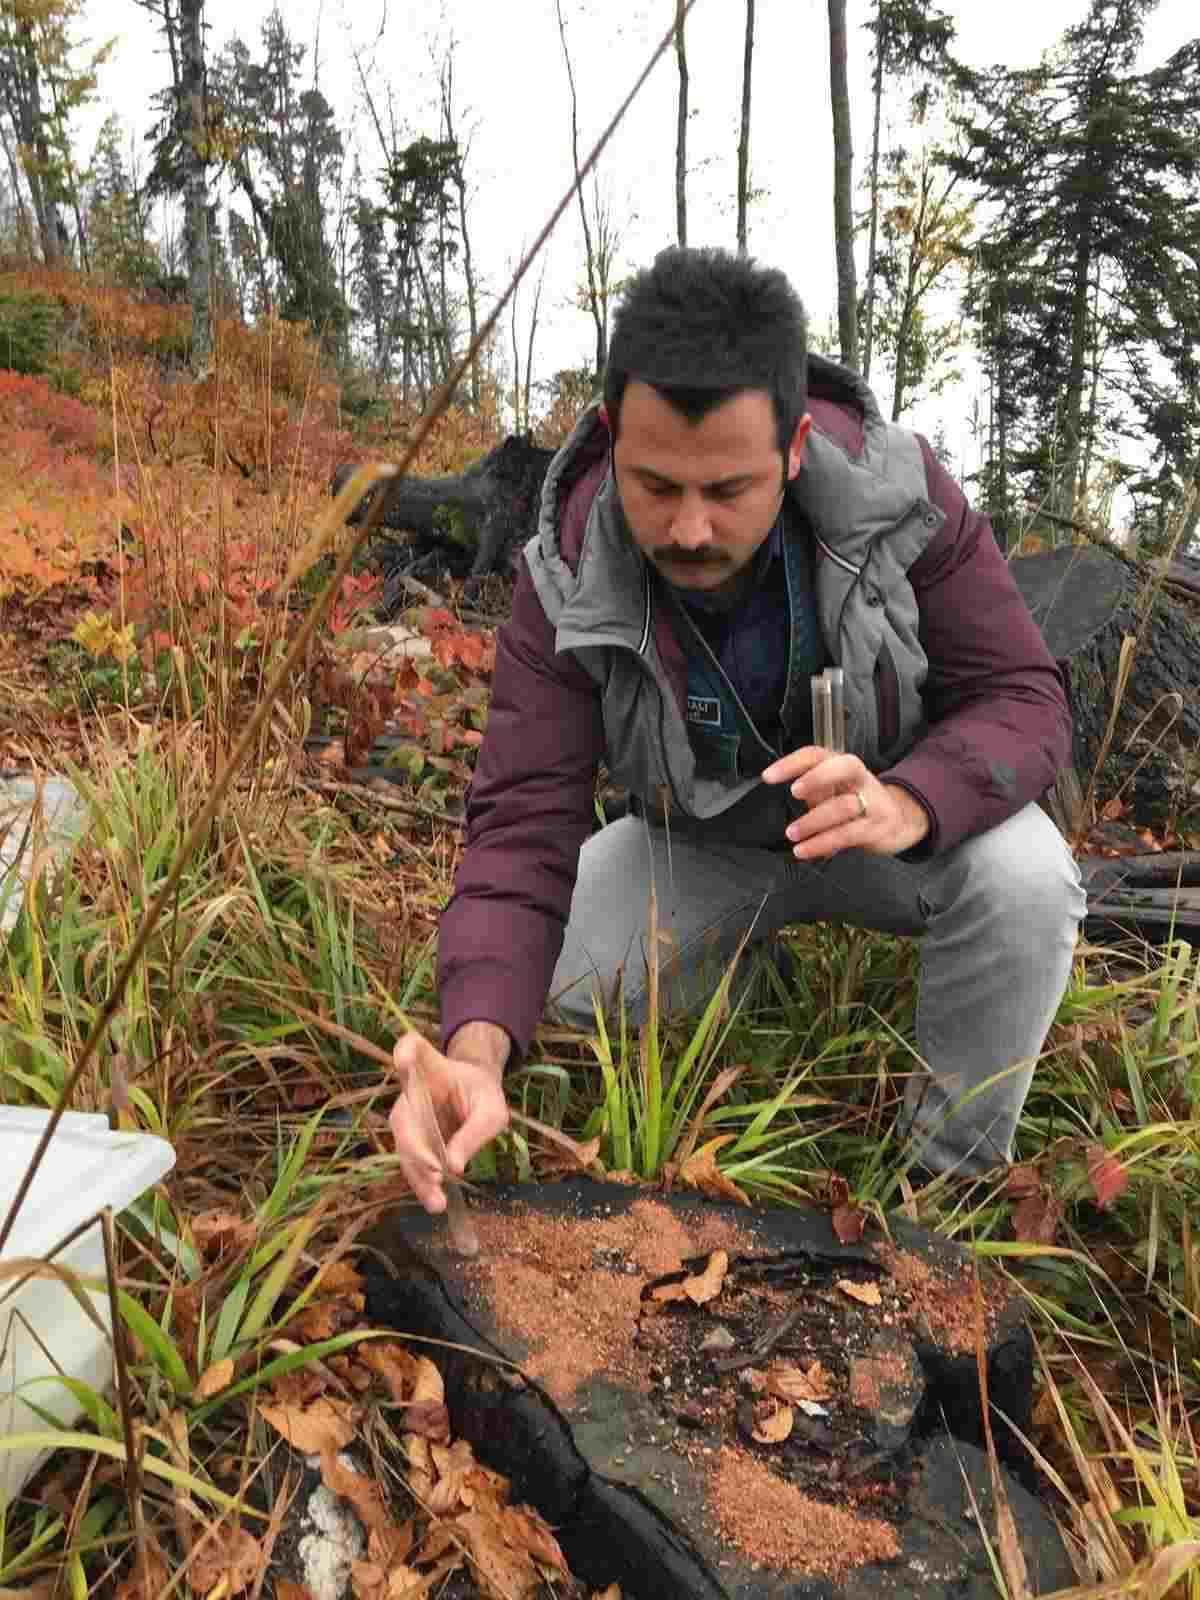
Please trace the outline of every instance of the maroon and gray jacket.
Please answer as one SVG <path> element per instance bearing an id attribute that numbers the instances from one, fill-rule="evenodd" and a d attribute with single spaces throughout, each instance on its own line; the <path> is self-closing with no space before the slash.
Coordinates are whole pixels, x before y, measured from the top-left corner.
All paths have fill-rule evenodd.
<path id="1" fill-rule="evenodd" d="M 645 810 L 724 837 L 780 847 L 777 812 L 760 803 L 772 793 L 755 777 L 727 782 L 697 775 L 684 720 L 686 661 L 667 606 L 657 604 L 651 572 L 627 531 L 611 469 L 608 431 L 592 407 L 553 461 L 544 485 L 539 529 L 524 551 L 509 622 L 500 629 L 489 721 L 469 795 L 467 846 L 439 932 L 439 982 L 443 1040 L 468 1020 L 486 1020 L 504 1027 L 523 1055 L 543 1010 L 568 915 L 580 848 L 594 825 L 595 779 L 602 759 L 613 781 L 640 797 Z M 816 542 L 816 601 L 830 658 L 844 668 L 848 747 L 884 780 L 905 787 L 926 807 L 933 825 L 923 853 L 936 856 L 1008 818 L 1047 790 L 1069 753 L 1071 728 L 1062 677 L 1013 581 L 986 518 L 973 512 L 924 439 L 884 421 L 869 389 L 854 374 L 816 356 L 810 358 L 811 432 L 789 493 L 800 516 L 787 519 Z"/>

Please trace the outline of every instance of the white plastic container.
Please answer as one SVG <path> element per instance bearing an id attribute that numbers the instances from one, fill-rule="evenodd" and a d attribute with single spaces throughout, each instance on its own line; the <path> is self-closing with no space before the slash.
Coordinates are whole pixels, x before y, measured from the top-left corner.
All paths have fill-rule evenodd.
<path id="1" fill-rule="evenodd" d="M 18 1492 L 51 1452 L 3 1449 L 4 1442 L 17 1434 L 45 1430 L 50 1425 L 25 1403 L 24 1395 L 68 1428 L 78 1420 L 81 1407 L 57 1379 L 58 1369 L 104 1393 L 113 1380 L 112 1342 L 88 1319 L 66 1287 L 50 1278 L 33 1278 L 14 1291 L 12 1283 L 0 1282 L 0 1508 Z M 174 1166 L 175 1153 L 170 1143 L 149 1135 L 112 1132 L 102 1114 L 66 1113 L 60 1121 L 0 1259 L 45 1258 L 70 1231 L 108 1206 L 119 1213 Z M 49 1112 L 0 1106 L 0 1224 L 7 1215 L 49 1119 Z M 102 1232 L 98 1221 L 53 1260 L 85 1279 L 100 1280 L 101 1287 L 91 1295 L 98 1316 L 106 1328 L 110 1323 Z"/>

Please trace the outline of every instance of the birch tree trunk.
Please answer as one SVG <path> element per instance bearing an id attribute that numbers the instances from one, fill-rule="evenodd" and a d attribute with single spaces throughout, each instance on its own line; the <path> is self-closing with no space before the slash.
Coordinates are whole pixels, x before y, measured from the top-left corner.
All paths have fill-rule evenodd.
<path id="1" fill-rule="evenodd" d="M 181 0 L 180 7 L 182 105 L 184 114 L 184 137 L 183 142 L 185 222 L 188 269 L 189 297 L 192 310 L 192 366 L 198 376 L 210 367 L 212 354 L 211 267 L 207 196 L 207 141 L 203 28 L 204 0 Z"/>
<path id="2" fill-rule="evenodd" d="M 737 237 L 738 253 L 744 257 L 747 253 L 747 221 L 749 170 L 749 153 L 755 12 L 755 0 L 746 0 L 746 15 L 740 136 L 738 150 Z"/>
<path id="3" fill-rule="evenodd" d="M 834 199 L 839 335 L 842 362 L 851 367 L 858 368 L 857 296 L 852 195 L 853 161 L 847 66 L 846 0 L 828 0 L 830 39 L 830 72 L 834 141 Z"/>

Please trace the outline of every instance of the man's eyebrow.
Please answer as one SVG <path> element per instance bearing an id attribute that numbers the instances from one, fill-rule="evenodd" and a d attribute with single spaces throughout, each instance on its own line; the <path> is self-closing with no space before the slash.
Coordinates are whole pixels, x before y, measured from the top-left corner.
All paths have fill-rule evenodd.
<path id="1" fill-rule="evenodd" d="M 755 481 L 757 473 L 741 473 L 707 483 L 702 486 L 704 490 L 709 491 L 747 485 Z M 651 468 L 636 465 L 629 468 L 632 474 L 644 480 L 674 488 L 678 486 L 674 481 Z"/>

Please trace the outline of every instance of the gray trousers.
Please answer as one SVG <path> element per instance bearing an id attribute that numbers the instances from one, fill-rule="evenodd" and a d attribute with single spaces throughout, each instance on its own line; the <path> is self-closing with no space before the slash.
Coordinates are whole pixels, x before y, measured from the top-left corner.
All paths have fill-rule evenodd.
<path id="1" fill-rule="evenodd" d="M 613 823 L 593 835 L 583 846 L 565 941 L 551 987 L 551 1004 L 566 1021 L 591 1029 L 594 993 L 610 1008 L 622 975 L 627 1016 L 644 1019 L 650 885 L 655 884 L 661 956 L 660 1007 L 666 1016 L 702 1008 L 748 928 L 755 943 L 791 924 L 823 921 L 921 937 L 921 971 L 916 1022 L 917 1043 L 927 1072 L 915 1070 L 908 1082 L 901 1128 L 909 1143 L 904 1157 L 932 1170 L 979 1174 L 1010 1160 L 1013 1136 L 1045 1039 L 1067 985 L 1086 898 L 1074 860 L 1053 822 L 1033 803 L 1009 820 L 928 863 L 906 863 L 853 849 L 822 863 L 798 863 L 788 851 L 702 845 L 630 817 Z"/>

